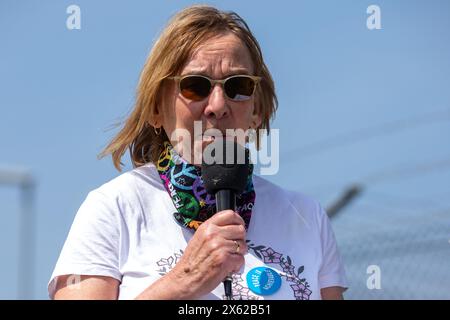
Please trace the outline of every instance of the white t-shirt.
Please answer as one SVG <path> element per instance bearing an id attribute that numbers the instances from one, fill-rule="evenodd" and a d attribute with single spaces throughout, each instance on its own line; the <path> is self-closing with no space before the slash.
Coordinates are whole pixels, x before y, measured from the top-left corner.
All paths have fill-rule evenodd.
<path id="1" fill-rule="evenodd" d="M 120 281 L 119 299 L 133 299 L 155 281 L 173 268 L 182 254 L 193 234 L 191 230 L 181 227 L 172 216 L 176 210 L 153 164 L 147 164 L 123 174 L 90 192 L 78 211 L 48 285 L 49 295 L 53 299 L 58 276 L 70 274 L 109 276 Z M 256 199 L 247 235 L 249 251 L 245 256 L 245 266 L 233 276 L 233 299 L 320 299 L 320 289 L 332 286 L 348 287 L 343 266 L 329 220 L 325 212 L 317 202 L 300 193 L 287 191 L 258 176 L 253 177 Z M 271 295 L 258 295 L 250 290 L 246 277 L 249 270 L 263 266 L 269 267 L 281 275 L 281 287 Z M 201 299 L 222 299 L 224 294 L 223 284 L 219 286 Z"/>

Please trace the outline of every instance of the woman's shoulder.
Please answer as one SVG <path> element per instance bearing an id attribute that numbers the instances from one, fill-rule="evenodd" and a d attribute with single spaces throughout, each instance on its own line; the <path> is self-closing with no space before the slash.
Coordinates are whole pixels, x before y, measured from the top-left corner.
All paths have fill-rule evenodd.
<path id="1" fill-rule="evenodd" d="M 315 222 L 323 218 L 326 213 L 319 201 L 303 192 L 291 190 L 280 186 L 260 176 L 254 176 L 254 182 L 256 193 L 256 201 L 266 208 L 284 208 L 288 210 L 282 210 L 284 214 L 298 217 L 302 220 L 305 220 Z"/>
<path id="2" fill-rule="evenodd" d="M 90 192 L 90 194 L 101 194 L 112 199 L 122 198 L 124 197 L 129 198 L 139 192 L 140 193 L 148 191 L 153 192 L 159 189 L 164 190 L 155 166 L 150 163 L 144 165 L 125 172 L 110 180 L 104 183 Z"/>

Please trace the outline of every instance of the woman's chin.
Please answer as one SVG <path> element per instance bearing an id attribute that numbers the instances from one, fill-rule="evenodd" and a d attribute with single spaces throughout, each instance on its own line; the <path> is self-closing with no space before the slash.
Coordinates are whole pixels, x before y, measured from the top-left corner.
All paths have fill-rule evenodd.
<path id="1" fill-rule="evenodd" d="M 203 136 L 202 138 L 193 140 L 189 143 L 183 143 L 182 141 L 177 143 L 172 143 L 175 150 L 181 157 L 189 163 L 197 166 L 201 166 L 204 153 L 208 146 L 213 143 L 223 143 L 226 141 L 235 141 L 240 144 L 245 145 L 245 140 L 243 144 L 236 140 L 236 136 L 221 136 L 217 137 L 211 136 Z"/>

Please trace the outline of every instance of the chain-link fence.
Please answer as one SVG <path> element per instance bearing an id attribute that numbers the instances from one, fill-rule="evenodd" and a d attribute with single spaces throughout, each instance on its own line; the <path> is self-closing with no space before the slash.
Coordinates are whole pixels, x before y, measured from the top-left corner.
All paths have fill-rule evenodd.
<path id="1" fill-rule="evenodd" d="M 347 276 L 349 283 L 349 288 L 345 294 L 345 299 L 450 299 L 450 210 L 436 210 L 421 208 L 414 210 L 399 210 L 368 204 L 363 201 L 356 201 L 353 205 L 333 218 L 332 222 L 340 250 L 345 263 Z"/>

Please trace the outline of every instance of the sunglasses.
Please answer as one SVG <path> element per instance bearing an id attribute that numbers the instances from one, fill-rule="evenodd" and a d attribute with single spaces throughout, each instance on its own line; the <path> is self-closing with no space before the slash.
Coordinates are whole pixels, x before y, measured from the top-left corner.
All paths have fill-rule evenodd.
<path id="1" fill-rule="evenodd" d="M 222 85 L 227 98 L 233 101 L 247 101 L 252 97 L 255 91 L 257 83 L 261 80 L 262 77 L 246 75 L 234 75 L 222 80 L 214 80 L 202 75 L 187 75 L 183 76 L 167 77 L 178 81 L 179 89 L 184 98 L 194 101 L 201 101 L 209 96 L 215 84 L 218 83 Z"/>

